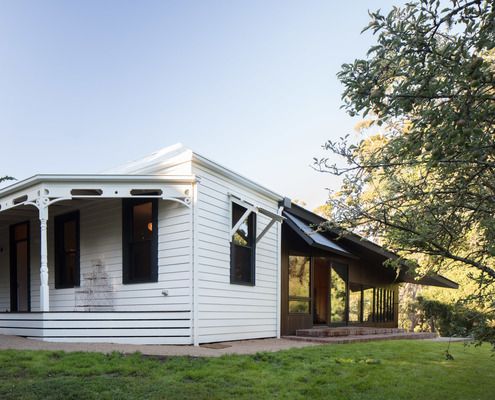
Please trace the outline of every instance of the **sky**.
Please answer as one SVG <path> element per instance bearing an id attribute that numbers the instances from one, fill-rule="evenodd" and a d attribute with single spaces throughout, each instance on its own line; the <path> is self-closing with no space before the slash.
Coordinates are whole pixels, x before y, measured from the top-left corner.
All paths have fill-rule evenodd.
<path id="1" fill-rule="evenodd" d="M 313 157 L 332 156 L 321 148 L 327 140 L 335 140 L 347 134 L 357 135 L 353 129 L 357 121 L 340 109 L 342 88 L 336 76 L 342 64 L 364 56 L 374 40 L 370 33 L 359 34 L 369 21 L 367 9 L 387 11 L 402 1 L 335 1 L 240 0 L 206 1 L 98 1 L 0 0 L 0 175 L 8 174 L 20 180 L 38 173 L 97 173 L 179 142 L 199 153 L 285 196 L 305 202 L 310 209 L 324 203 L 328 195 L 326 188 L 337 190 L 340 182 L 336 177 L 314 171 L 311 167 Z"/>

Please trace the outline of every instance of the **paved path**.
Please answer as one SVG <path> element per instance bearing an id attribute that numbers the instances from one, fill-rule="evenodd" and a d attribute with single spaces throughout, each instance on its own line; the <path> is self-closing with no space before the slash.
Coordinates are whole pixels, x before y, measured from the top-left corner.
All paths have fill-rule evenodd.
<path id="1" fill-rule="evenodd" d="M 87 352 L 96 352 L 109 353 L 115 351 L 123 353 L 130 353 L 139 352 L 146 355 L 155 356 L 181 356 L 204 357 L 216 357 L 227 354 L 254 354 L 258 352 L 274 352 L 294 348 L 298 348 L 317 345 L 320 343 L 313 343 L 305 341 L 299 341 L 284 339 L 263 339 L 239 341 L 220 343 L 212 345 L 202 345 L 198 347 L 183 345 L 185 346 L 163 345 L 133 345 L 101 343 L 63 343 L 47 342 L 14 336 L 10 336 L 0 335 L 0 350 L 10 349 L 27 350 L 44 350 L 74 352 L 80 351 Z M 448 341 L 450 338 L 436 338 L 426 340 L 439 341 Z M 452 338 L 452 341 L 466 341 L 468 338 Z"/>
<path id="2" fill-rule="evenodd" d="M 281 350 L 311 346 L 315 345 L 314 343 L 302 342 L 298 342 L 285 339 L 262 339 L 228 342 L 212 345 L 202 345 L 198 347 L 190 346 L 186 345 L 182 346 L 166 345 L 135 345 L 100 343 L 63 343 L 47 342 L 14 336 L 10 336 L 0 335 L 0 349 L 39 350 L 60 350 L 68 352 L 82 351 L 89 352 L 98 352 L 109 353 L 115 351 L 125 353 L 130 353 L 139 352 L 146 355 L 157 356 L 168 356 L 217 357 L 226 354 L 254 354 L 258 352 L 273 352 Z M 213 346 L 221 348 L 210 348 Z"/>

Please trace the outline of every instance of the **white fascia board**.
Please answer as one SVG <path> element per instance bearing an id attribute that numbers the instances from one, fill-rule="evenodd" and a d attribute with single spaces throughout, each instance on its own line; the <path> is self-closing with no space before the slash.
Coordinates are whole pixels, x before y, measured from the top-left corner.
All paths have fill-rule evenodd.
<path id="1" fill-rule="evenodd" d="M 64 175 L 54 174 L 44 174 L 42 175 L 36 175 L 8 186 L 0 190 L 0 198 L 36 185 L 47 183 L 85 183 L 89 184 L 108 183 L 134 183 L 189 184 L 196 182 L 197 178 L 193 175 L 181 176 L 143 175 L 113 175 L 91 174 Z"/>
<path id="2" fill-rule="evenodd" d="M 193 152 L 192 155 L 192 161 L 198 164 L 206 167 L 213 171 L 233 180 L 238 183 L 244 187 L 251 189 L 269 198 L 270 199 L 278 202 L 283 200 L 284 196 L 281 195 L 229 169 L 205 157 Z"/>

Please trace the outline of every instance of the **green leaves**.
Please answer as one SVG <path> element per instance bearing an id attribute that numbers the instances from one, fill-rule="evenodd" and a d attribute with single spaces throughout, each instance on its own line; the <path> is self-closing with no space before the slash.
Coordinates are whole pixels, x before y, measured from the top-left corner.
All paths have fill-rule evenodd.
<path id="1" fill-rule="evenodd" d="M 343 65 L 338 77 L 344 85 L 343 108 L 352 116 L 358 115 L 371 117 L 376 122 L 365 129 L 363 140 L 355 143 L 345 136 L 339 143 L 327 142 L 326 149 L 345 158 L 346 166 L 329 165 L 326 159 L 315 160 L 315 168 L 344 177 L 342 189 L 331 197 L 334 214 L 344 226 L 367 234 L 405 256 L 420 258 L 429 270 L 437 270 L 454 263 L 457 267 L 471 266 L 485 275 L 482 285 L 492 285 L 495 280 L 495 260 L 491 248 L 495 235 L 495 59 L 495 13 L 493 1 L 451 0 L 448 8 L 438 1 L 418 0 L 393 9 L 385 16 L 380 10 L 370 13 L 370 22 L 365 29 L 374 33 L 377 42 L 368 50 L 366 57 Z"/>

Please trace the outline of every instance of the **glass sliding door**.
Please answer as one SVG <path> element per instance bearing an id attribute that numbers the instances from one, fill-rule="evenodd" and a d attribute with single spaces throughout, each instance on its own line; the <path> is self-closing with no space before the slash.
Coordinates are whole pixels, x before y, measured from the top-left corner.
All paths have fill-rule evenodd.
<path id="1" fill-rule="evenodd" d="M 347 314 L 348 306 L 347 292 L 348 294 L 348 265 L 337 263 L 332 263 L 330 277 L 330 323 L 337 325 L 345 325 L 348 321 Z"/>
<path id="2" fill-rule="evenodd" d="M 365 322 L 373 322 L 374 315 L 374 311 L 373 307 L 374 305 L 374 287 L 364 286 L 363 289 L 363 312 L 362 321 Z"/>
<path id="3" fill-rule="evenodd" d="M 363 301 L 362 296 L 362 285 L 357 283 L 349 282 L 349 315 L 348 319 L 349 323 L 357 323 L 362 322 L 362 305 Z"/>

